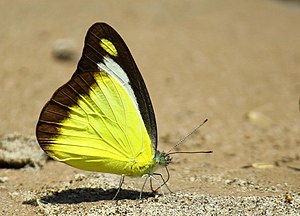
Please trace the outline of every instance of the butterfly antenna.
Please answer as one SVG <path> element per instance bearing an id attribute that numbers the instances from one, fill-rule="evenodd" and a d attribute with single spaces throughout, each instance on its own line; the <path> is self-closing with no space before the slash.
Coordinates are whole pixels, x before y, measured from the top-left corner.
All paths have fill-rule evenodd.
<path id="1" fill-rule="evenodd" d="M 208 121 L 208 119 L 205 119 L 203 122 L 196 127 L 187 135 L 183 138 L 174 146 L 166 153 L 170 155 L 172 154 L 183 153 L 212 153 L 212 151 L 198 151 L 186 152 L 188 151 L 183 152 L 179 152 L 175 151 L 176 152 L 170 152 L 173 150 L 178 146 L 185 142 L 185 140 L 195 133 L 196 131 Z"/>

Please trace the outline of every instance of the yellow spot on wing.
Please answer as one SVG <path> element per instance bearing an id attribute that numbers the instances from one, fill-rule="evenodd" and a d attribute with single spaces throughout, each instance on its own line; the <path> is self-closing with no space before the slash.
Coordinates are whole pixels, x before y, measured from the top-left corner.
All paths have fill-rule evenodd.
<path id="1" fill-rule="evenodd" d="M 115 47 L 112 42 L 104 38 L 100 40 L 100 46 L 108 53 L 113 56 L 117 57 L 118 55 L 117 49 Z"/>

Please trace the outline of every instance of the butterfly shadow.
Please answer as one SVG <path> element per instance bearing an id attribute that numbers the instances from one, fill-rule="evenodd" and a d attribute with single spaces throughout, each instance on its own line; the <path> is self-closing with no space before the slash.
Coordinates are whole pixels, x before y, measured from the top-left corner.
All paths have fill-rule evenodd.
<path id="1" fill-rule="evenodd" d="M 75 189 L 69 189 L 58 192 L 54 192 L 53 194 L 44 196 L 38 199 L 31 199 L 23 202 L 22 204 L 24 204 L 36 206 L 40 203 L 48 204 L 46 203 L 55 204 L 76 204 L 84 202 L 95 202 L 103 200 L 113 200 L 113 198 L 117 192 L 117 189 L 104 190 L 100 188 L 79 188 Z M 135 190 L 121 189 L 118 194 L 115 200 L 123 200 L 127 199 L 132 200 L 138 200 L 140 197 L 140 192 Z M 156 194 L 152 192 L 143 192 L 142 197 L 143 199 L 156 196 Z"/>

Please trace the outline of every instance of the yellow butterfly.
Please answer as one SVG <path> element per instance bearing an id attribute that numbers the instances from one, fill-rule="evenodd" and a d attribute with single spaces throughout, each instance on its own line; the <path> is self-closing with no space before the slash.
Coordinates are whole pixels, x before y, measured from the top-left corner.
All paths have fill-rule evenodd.
<path id="1" fill-rule="evenodd" d="M 122 175 L 119 190 L 124 180 L 124 176 L 141 176 L 145 174 L 152 175 L 158 166 L 166 167 L 171 161 L 169 153 L 157 151 L 157 127 L 154 112 L 146 86 L 130 52 L 120 35 L 111 27 L 104 23 L 96 23 L 88 30 L 82 55 L 75 72 L 70 80 L 55 92 L 50 100 L 44 107 L 39 118 L 36 129 L 37 139 L 41 147 L 48 155 L 57 160 L 83 170 L 96 171 Z"/>

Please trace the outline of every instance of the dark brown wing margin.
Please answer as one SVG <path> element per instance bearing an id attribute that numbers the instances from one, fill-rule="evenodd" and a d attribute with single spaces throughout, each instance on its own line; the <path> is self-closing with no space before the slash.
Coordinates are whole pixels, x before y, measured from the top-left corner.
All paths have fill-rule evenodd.
<path id="1" fill-rule="evenodd" d="M 92 72 L 85 72 L 73 78 L 55 92 L 52 97 L 47 103 L 44 107 L 40 115 L 38 123 L 36 129 L 36 135 L 39 143 L 42 148 L 46 150 L 46 146 L 51 144 L 55 137 L 60 135 L 59 130 L 62 121 L 69 116 L 70 108 L 71 107 L 77 104 L 78 100 L 81 96 L 88 95 L 90 88 L 95 82 L 94 77 Z"/>

